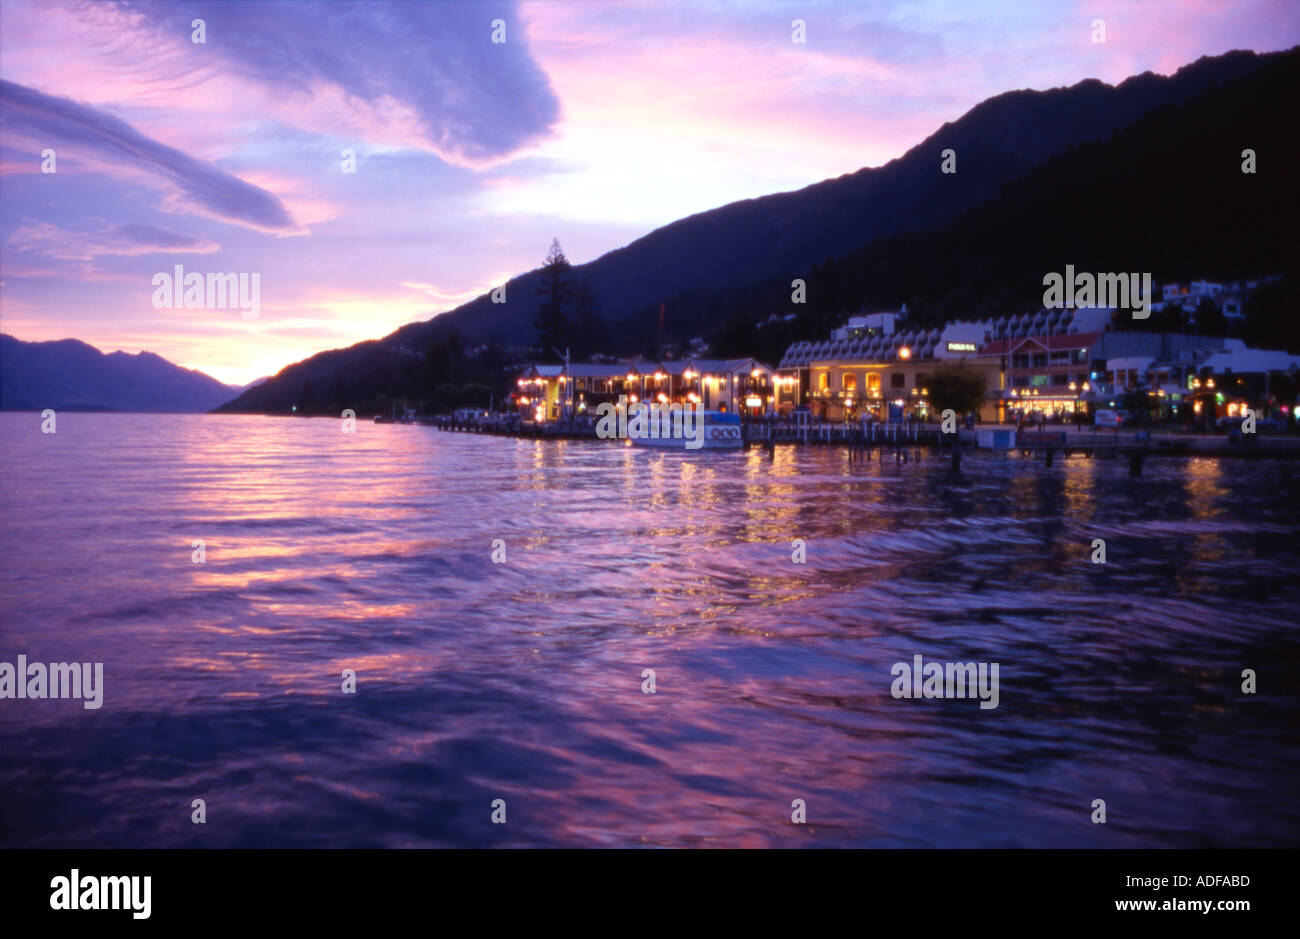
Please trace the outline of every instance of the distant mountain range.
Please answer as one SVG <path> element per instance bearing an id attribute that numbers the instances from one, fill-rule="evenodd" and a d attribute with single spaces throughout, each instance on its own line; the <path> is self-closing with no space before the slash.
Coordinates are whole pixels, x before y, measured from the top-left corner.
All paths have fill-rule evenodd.
<path id="1" fill-rule="evenodd" d="M 105 354 L 87 344 L 74 339 L 29 343 L 0 333 L 0 410 L 91 410 L 204 413 L 215 408 L 249 386 L 228 386 L 201 372 L 182 368 L 149 351 L 132 354 L 119 351 Z"/>
<path id="2" fill-rule="evenodd" d="M 1293 66 L 1300 58 L 1300 48 L 1278 53 L 1235 52 L 1199 60 L 1167 78 L 1146 72 L 1113 87 L 1093 79 L 1049 91 L 1013 91 L 989 99 L 890 163 L 789 192 L 736 203 L 679 220 L 573 271 L 575 281 L 585 281 L 594 292 L 601 317 L 620 336 L 639 329 L 636 348 L 610 348 L 616 352 L 638 351 L 647 331 L 653 332 L 659 302 L 668 301 L 667 327 L 679 337 L 717 330 L 739 296 L 753 293 L 755 283 L 785 283 L 798 276 L 812 281 L 815 266 L 852 255 L 861 266 L 877 244 L 898 246 L 919 233 L 939 231 L 1068 152 L 1108 141 L 1155 109 L 1182 106 L 1208 92 L 1235 84 L 1267 67 Z M 438 384 L 466 379 L 466 369 L 446 367 L 467 345 L 491 341 L 509 350 L 536 342 L 532 322 L 540 273 L 534 270 L 507 282 L 507 304 L 493 304 L 487 294 L 431 320 L 406 326 L 383 338 L 319 354 L 294 365 L 223 406 L 222 411 L 284 411 L 301 402 L 317 408 L 369 407 L 390 397 L 429 399 Z M 1111 206 L 1085 186 L 1067 206 L 1078 213 L 1109 211 L 1113 227 L 1149 226 L 1153 238 L 1171 234 L 1141 206 Z M 500 352 L 467 377 L 493 385 L 499 382 Z M 1162 171 L 1137 148 L 1130 160 L 1155 181 Z M 950 282 L 963 259 L 929 259 Z M 951 148 L 957 153 L 957 173 L 940 174 L 941 151 Z M 1074 218 L 1038 218 L 1034 227 L 1071 226 Z M 1238 155 L 1249 142 L 1223 140 L 1224 149 Z M 1194 205 L 1199 196 L 1195 185 L 1179 196 Z M 1050 185 L 1072 189 L 1071 181 L 1057 177 Z M 1292 121 L 1284 109 L 1274 116 L 1277 123 Z M 926 263 L 912 266 L 923 275 Z M 759 309 L 741 311 L 754 318 Z"/>

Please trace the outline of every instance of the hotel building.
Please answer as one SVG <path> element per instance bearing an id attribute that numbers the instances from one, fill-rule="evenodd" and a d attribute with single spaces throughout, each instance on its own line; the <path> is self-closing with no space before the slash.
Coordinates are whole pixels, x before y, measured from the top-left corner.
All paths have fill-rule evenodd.
<path id="1" fill-rule="evenodd" d="M 953 323 L 941 329 L 896 331 L 894 313 L 851 318 L 846 326 L 823 343 L 798 342 L 790 347 L 783 358 L 777 376 L 777 406 L 786 415 L 800 405 L 807 405 L 815 416 L 831 421 L 854 420 L 869 416 L 882 421 L 907 417 L 932 420 L 938 417 L 930 414 L 929 381 L 937 364 L 962 360 L 986 373 L 986 399 L 978 414 L 980 421 L 999 420 L 998 405 L 1003 384 L 996 363 L 978 358 L 986 331 L 981 324 Z"/>
<path id="2" fill-rule="evenodd" d="M 624 395 L 629 403 L 645 402 L 699 404 L 705 409 L 759 417 L 775 407 L 775 370 L 753 358 L 711 359 L 696 357 L 678 360 L 654 361 L 632 360 L 613 363 L 573 363 L 566 365 L 529 364 L 517 378 L 513 401 L 523 420 L 543 422 L 581 416 L 604 402 L 615 403 Z"/>

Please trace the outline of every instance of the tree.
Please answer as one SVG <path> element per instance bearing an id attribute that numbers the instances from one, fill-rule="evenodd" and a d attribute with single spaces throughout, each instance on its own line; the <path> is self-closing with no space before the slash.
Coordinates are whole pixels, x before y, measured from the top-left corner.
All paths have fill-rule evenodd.
<path id="1" fill-rule="evenodd" d="M 971 290 L 963 287 L 952 290 L 939 301 L 935 307 L 934 316 L 940 322 L 946 322 L 973 318 L 975 314 L 976 300 Z"/>
<path id="2" fill-rule="evenodd" d="M 567 308 L 572 297 L 571 267 L 556 237 L 552 242 L 541 271 L 541 279 L 537 291 L 539 304 L 533 320 L 542 349 L 542 358 L 552 358 L 554 348 L 563 349 L 568 340 Z"/>
<path id="3" fill-rule="evenodd" d="M 487 408 L 493 401 L 494 394 L 492 388 L 488 385 L 476 382 L 471 382 L 464 385 L 460 390 L 460 399 L 463 406 L 481 408 Z"/>
<path id="4" fill-rule="evenodd" d="M 958 415 L 977 412 L 984 400 L 986 385 L 986 374 L 962 360 L 955 362 L 945 362 L 937 365 L 929 380 L 931 412 L 941 415 L 944 410 L 951 409 Z"/>
<path id="5" fill-rule="evenodd" d="M 434 401 L 436 409 L 440 412 L 451 412 L 459 405 L 461 397 L 460 388 L 452 383 L 448 382 L 440 385 L 434 390 Z"/>
<path id="6" fill-rule="evenodd" d="M 465 352 L 462 346 L 458 329 L 453 326 L 429 340 L 426 346 L 424 365 L 424 386 L 429 394 L 435 394 L 439 385 L 446 382 L 457 382 L 458 374 L 464 367 Z"/>
<path id="7" fill-rule="evenodd" d="M 1198 334 L 1208 336 L 1225 336 L 1228 330 L 1228 325 L 1227 321 L 1218 305 L 1210 297 L 1203 297 L 1198 305 L 1195 313 L 1197 330 Z"/>
<path id="8" fill-rule="evenodd" d="M 605 325 L 599 314 L 598 306 L 593 292 L 586 281 L 582 281 L 576 289 L 575 300 L 573 347 L 573 359 L 589 358 L 592 353 L 609 351 L 609 339 Z"/>
<path id="9" fill-rule="evenodd" d="M 754 335 L 754 325 L 743 309 L 736 307 L 729 314 L 713 338 L 713 350 L 716 355 L 723 358 L 742 357 L 752 354 L 755 346 Z"/>
<path id="10" fill-rule="evenodd" d="M 1135 419 L 1139 424 L 1144 426 L 1150 422 L 1150 414 L 1152 406 L 1152 399 L 1148 389 L 1144 386 L 1139 386 L 1125 392 L 1120 399 L 1120 404 L 1123 410 L 1127 411 L 1131 418 Z"/>

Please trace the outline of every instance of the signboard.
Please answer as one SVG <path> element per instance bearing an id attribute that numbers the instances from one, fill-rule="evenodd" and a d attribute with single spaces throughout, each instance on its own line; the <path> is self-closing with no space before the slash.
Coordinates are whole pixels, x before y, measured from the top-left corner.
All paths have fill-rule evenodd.
<path id="1" fill-rule="evenodd" d="M 950 352 L 969 352 L 973 353 L 977 351 L 976 343 L 967 342 L 953 342 L 951 341 L 946 343 L 946 349 Z"/>

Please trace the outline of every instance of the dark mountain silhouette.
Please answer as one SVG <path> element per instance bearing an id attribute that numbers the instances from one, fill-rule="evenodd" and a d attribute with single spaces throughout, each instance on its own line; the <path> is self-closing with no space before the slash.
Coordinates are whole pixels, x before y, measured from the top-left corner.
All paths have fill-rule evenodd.
<path id="1" fill-rule="evenodd" d="M 132 355 L 121 351 L 105 354 L 87 344 L 73 339 L 42 342 L 25 342 L 0 333 L 0 410 L 87 409 L 100 410 L 203 413 L 228 400 L 241 389 L 223 384 L 201 372 L 182 368 L 153 353 L 143 352 Z"/>
<path id="2" fill-rule="evenodd" d="M 789 312 L 789 282 L 796 276 L 812 281 L 826 260 L 840 258 L 892 238 L 902 239 L 942 228 L 1069 150 L 1103 143 L 1156 108 L 1181 106 L 1213 89 L 1234 85 L 1268 64 L 1300 60 L 1300 48 L 1266 55 L 1242 52 L 1204 58 L 1166 78 L 1146 73 L 1113 87 L 1092 79 L 1060 90 L 1010 92 L 985 101 L 894 161 L 799 190 L 736 203 L 680 220 L 572 271 L 575 279 L 590 286 L 601 314 L 625 340 L 611 352 L 651 351 L 659 301 L 669 299 L 668 330 L 678 338 L 723 328 L 728 313 L 751 317 L 759 311 L 741 298 L 756 298 L 755 284 L 785 283 L 783 312 Z M 492 339 L 513 349 L 533 343 L 538 270 L 508 282 L 506 304 L 493 304 L 487 294 L 435 319 L 401 328 L 384 338 L 321 354 L 294 365 L 226 405 L 225 410 L 281 411 L 304 401 L 308 390 L 314 407 L 368 406 L 384 395 L 428 400 L 435 385 L 458 378 L 438 372 L 434 363 L 461 348 Z M 501 378 L 487 363 L 460 365 L 460 378 L 496 384 Z M 940 173 L 942 150 L 956 151 L 957 173 Z M 1081 186 L 1078 210 L 1088 212 L 1091 195 Z M 1069 218 L 1035 220 L 1034 227 L 1071 223 Z M 1073 187 L 1075 182 L 1059 178 L 1047 185 Z M 1124 213 L 1115 213 L 1112 224 L 1126 224 Z M 1143 160 L 1141 140 L 1131 159 Z"/>
<path id="3" fill-rule="evenodd" d="M 1258 347 L 1300 349 L 1300 239 L 1295 236 L 1295 220 L 1300 212 L 1300 177 L 1291 170 L 1288 156 L 1300 149 L 1300 128 L 1286 116 L 1300 92 L 1300 54 L 1276 58 L 1246 77 L 1211 88 L 1195 99 L 1157 107 L 1107 140 L 1072 147 L 940 229 L 887 236 L 814 269 L 808 280 L 808 303 L 791 305 L 789 282 L 774 278 L 733 290 L 698 289 L 671 298 L 676 330 L 702 329 L 724 316 L 723 328 L 714 334 L 718 355 L 746 354 L 776 360 L 795 339 L 822 339 L 849 314 L 865 310 L 896 310 L 907 303 L 910 325 L 932 327 L 952 319 L 977 319 L 1035 311 L 1042 302 L 1044 274 L 1071 264 L 1079 271 L 1151 272 L 1156 285 L 1202 278 L 1222 282 L 1274 279 L 1246 296 L 1246 322 L 1231 326 L 1232 335 Z M 653 343 L 655 336 L 642 317 L 632 317 L 613 332 Z M 1187 328 L 1179 316 L 1157 315 L 1128 327 L 1160 331 Z M 1256 173 L 1243 173 L 1243 150 L 1255 152 Z M 792 321 L 768 319 L 772 312 L 796 315 Z"/>

